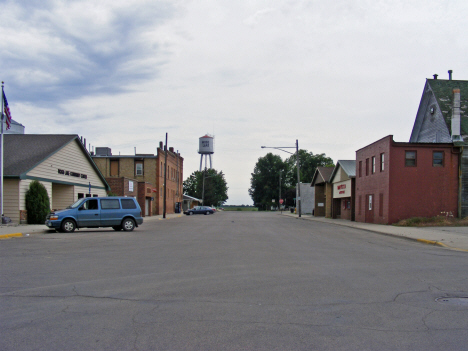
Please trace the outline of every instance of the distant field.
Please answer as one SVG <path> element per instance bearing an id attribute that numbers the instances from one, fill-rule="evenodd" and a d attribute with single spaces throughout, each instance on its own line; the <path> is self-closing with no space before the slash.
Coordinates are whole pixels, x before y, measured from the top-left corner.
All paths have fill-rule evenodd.
<path id="1" fill-rule="evenodd" d="M 241 207 L 243 206 L 236 207 L 238 206 L 233 206 L 231 207 L 224 207 L 224 210 L 227 211 L 258 211 L 258 208 L 254 207 Z"/>

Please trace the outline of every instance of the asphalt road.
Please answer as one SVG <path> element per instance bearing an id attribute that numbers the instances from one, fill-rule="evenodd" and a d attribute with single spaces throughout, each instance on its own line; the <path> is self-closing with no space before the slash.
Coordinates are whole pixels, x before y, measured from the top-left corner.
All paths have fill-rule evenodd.
<path id="1" fill-rule="evenodd" d="M 0 241 L 1 276 L 0 281 L 0 350 L 464 350 L 468 349 L 468 254 L 350 228 L 265 213 L 225 212 L 207 216 L 201 215 L 149 222 L 130 233 L 88 229 L 69 234 L 50 233 Z"/>

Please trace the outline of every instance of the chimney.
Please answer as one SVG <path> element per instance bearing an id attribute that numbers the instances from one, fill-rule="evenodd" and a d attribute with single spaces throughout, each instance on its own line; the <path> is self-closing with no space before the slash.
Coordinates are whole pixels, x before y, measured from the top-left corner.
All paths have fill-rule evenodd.
<path id="1" fill-rule="evenodd" d="M 449 80 L 452 80 L 452 75 L 453 71 L 452 70 L 448 70 L 449 76 Z"/>
<path id="2" fill-rule="evenodd" d="M 160 141 L 159 146 L 160 149 L 163 149 L 163 143 L 164 142 Z"/>
<path id="3" fill-rule="evenodd" d="M 454 89 L 453 90 L 453 96 L 452 115 L 451 124 L 452 134 L 452 140 L 455 141 L 464 141 L 461 137 L 461 126 L 460 121 L 461 123 L 460 112 L 460 89 L 456 88 Z"/>
<path id="4" fill-rule="evenodd" d="M 174 153 L 174 149 L 175 148 L 171 147 L 169 149 L 170 152 Z"/>
<path id="5" fill-rule="evenodd" d="M 84 146 L 86 150 L 86 138 L 84 138 Z"/>
<path id="6" fill-rule="evenodd" d="M 437 81 L 438 74 L 434 74 L 433 76 L 435 81 L 436 79 Z"/>

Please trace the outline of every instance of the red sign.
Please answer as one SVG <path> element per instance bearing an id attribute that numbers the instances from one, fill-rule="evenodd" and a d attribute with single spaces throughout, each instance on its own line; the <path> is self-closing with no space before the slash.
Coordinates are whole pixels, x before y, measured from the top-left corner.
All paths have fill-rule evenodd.
<path id="1" fill-rule="evenodd" d="M 279 202 L 281 204 L 283 204 L 283 199 L 280 199 Z"/>

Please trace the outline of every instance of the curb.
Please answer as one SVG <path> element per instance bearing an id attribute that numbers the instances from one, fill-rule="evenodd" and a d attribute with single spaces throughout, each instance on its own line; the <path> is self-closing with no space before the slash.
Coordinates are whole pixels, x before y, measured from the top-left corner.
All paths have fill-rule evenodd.
<path id="1" fill-rule="evenodd" d="M 348 225 L 344 225 L 340 223 L 331 223 L 318 220 L 314 220 L 313 218 L 305 218 L 296 216 L 292 216 L 287 214 L 285 216 L 296 219 L 307 220 L 340 226 L 344 227 L 343 226 L 351 228 L 358 229 L 378 234 L 383 235 L 392 236 L 392 237 L 404 239 L 414 241 L 425 244 L 443 247 L 451 250 L 463 252 L 468 252 L 468 250 L 450 246 L 446 244 L 439 241 L 424 239 L 408 237 L 406 236 L 378 231 L 371 229 L 361 228 L 353 226 Z"/>
<path id="2" fill-rule="evenodd" d="M 6 234 L 0 235 L 0 240 L 3 239 L 8 239 L 14 237 L 21 237 L 24 235 L 21 233 L 14 233 L 10 234 Z"/>

